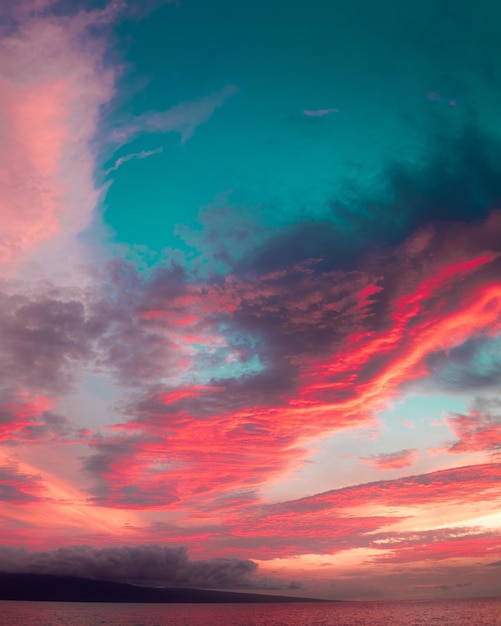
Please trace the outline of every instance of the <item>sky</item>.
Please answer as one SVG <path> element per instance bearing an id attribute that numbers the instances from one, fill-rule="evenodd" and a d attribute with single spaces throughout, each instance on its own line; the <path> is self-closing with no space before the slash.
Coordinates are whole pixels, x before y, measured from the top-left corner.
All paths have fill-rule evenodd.
<path id="1" fill-rule="evenodd" d="M 3 571 L 66 574 L 153 584 L 239 589 L 335 599 L 449 598 L 501 594 L 501 154 L 501 8 L 496 0 L 331 0 L 175 0 L 3 0 L 0 9 L 0 555 Z"/>

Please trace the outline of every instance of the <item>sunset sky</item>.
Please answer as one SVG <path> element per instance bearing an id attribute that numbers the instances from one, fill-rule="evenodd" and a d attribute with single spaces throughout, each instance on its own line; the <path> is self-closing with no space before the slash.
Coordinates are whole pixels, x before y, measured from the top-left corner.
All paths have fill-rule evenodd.
<path id="1" fill-rule="evenodd" d="M 498 0 L 110 0 L 2 0 L 0 14 L 0 569 L 182 585 L 251 589 L 341 600 L 501 595 L 501 7 Z"/>

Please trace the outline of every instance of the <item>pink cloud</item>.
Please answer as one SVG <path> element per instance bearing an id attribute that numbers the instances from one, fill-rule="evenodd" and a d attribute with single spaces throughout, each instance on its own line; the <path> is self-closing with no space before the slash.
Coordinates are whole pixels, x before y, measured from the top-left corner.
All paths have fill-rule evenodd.
<path id="1" fill-rule="evenodd" d="M 112 344 L 114 352 L 109 364 L 119 364 L 127 378 L 141 381 L 119 427 L 127 436 L 111 435 L 92 444 L 89 465 L 97 479 L 96 499 L 111 506 L 168 507 L 174 502 L 197 502 L 205 507 L 241 491 L 256 491 L 282 472 L 297 466 L 313 438 L 369 423 L 403 385 L 429 375 L 425 360 L 429 354 L 461 344 L 471 336 L 491 335 L 500 331 L 501 291 L 496 278 L 500 261 L 493 242 L 479 235 L 498 227 L 499 214 L 474 227 L 452 229 L 443 247 L 440 234 L 431 231 L 416 244 L 407 241 L 396 253 L 399 258 L 398 272 L 375 267 L 373 272 L 316 271 L 314 262 L 299 264 L 292 268 L 249 277 L 228 276 L 223 280 L 187 283 L 176 292 L 163 279 L 143 290 L 144 296 L 133 311 L 140 321 L 131 333 L 125 325 L 119 342 L 115 331 Z M 138 376 L 143 366 L 134 346 L 144 344 L 143 329 L 150 337 L 168 338 L 174 354 L 186 355 L 185 376 L 197 381 L 208 369 L 210 376 L 200 383 L 183 386 L 181 396 L 174 394 L 160 364 L 165 355 L 159 339 L 152 342 L 152 359 L 145 353 L 145 375 Z M 256 353 L 267 366 L 260 371 L 232 377 L 213 369 L 249 334 L 257 347 L 241 351 L 242 360 Z M 378 469 L 400 469 L 414 463 L 417 453 L 413 449 L 365 459 Z M 128 487 L 135 476 L 141 487 L 141 501 Z M 386 315 L 375 320 L 371 314 L 376 304 Z M 107 458 L 111 461 L 104 473 L 98 469 Z M 164 481 L 164 492 L 153 488 Z M 193 480 L 184 480 L 188 467 Z M 232 332 L 220 332 L 224 323 Z M 169 448 L 168 458 L 160 452 Z"/>
<path id="2" fill-rule="evenodd" d="M 20 471 L 17 465 L 12 462 L 6 465 L 0 466 L 0 501 L 15 505 L 25 505 L 30 504 L 44 500 L 44 487 L 39 476 L 31 474 L 27 474 Z"/>
<path id="3" fill-rule="evenodd" d="M 452 415 L 445 419 L 446 423 L 459 439 L 447 450 L 452 453 L 477 452 L 483 451 L 492 452 L 499 452 L 501 448 L 501 403 L 497 400 L 477 400 L 474 407 L 467 415 L 460 414 Z"/>
<path id="4" fill-rule="evenodd" d="M 398 535 L 386 546 L 392 550 L 387 554 L 377 556 L 374 560 L 379 563 L 383 562 L 390 563 L 415 563 L 421 561 L 431 561 L 435 562 L 452 559 L 484 559 L 498 553 L 501 549 L 501 532 L 479 532 L 479 529 L 457 529 L 446 531 L 444 532 L 437 531 L 422 534 L 421 537 L 416 538 L 416 533 L 409 533 L 410 540 L 399 540 Z"/>
<path id="5" fill-rule="evenodd" d="M 369 507 L 378 504 L 389 506 L 413 506 L 451 504 L 459 504 L 464 502 L 464 494 L 468 492 L 470 503 L 501 499 L 501 463 L 489 463 L 442 470 L 426 474 L 407 476 L 393 480 L 379 481 L 331 491 L 278 505 L 276 510 L 285 510 L 292 514 L 304 511 L 327 510 L 333 507 L 348 508 L 356 506 Z"/>
<path id="6" fill-rule="evenodd" d="M 30 397 L 26 394 L 17 394 L 7 401 L 4 400 L 0 405 L 0 442 L 7 441 L 11 442 L 20 439 L 29 438 L 32 429 L 39 424 L 39 418 L 52 407 L 53 402 L 47 398 L 42 396 L 36 397 Z"/>
<path id="7" fill-rule="evenodd" d="M 0 184 L 2 188 L 0 203 L 0 264 L 13 264 L 24 259 L 49 240 L 62 243 L 89 224 L 99 196 L 93 182 L 94 157 L 89 143 L 97 128 L 100 107 L 111 99 L 113 91 L 113 72 L 103 67 L 103 42 L 89 35 L 87 27 L 106 18 L 107 11 L 77 14 L 73 17 L 59 17 L 37 14 L 35 10 L 44 8 L 44 3 L 32 4 L 21 3 L 27 10 L 20 13 L 22 20 L 15 30 L 2 38 L 0 45 L 0 88 L 2 92 L 0 114 L 4 122 L 2 130 L 2 152 L 0 156 Z"/>
<path id="8" fill-rule="evenodd" d="M 398 530 L 392 527 L 405 521 L 408 527 L 417 518 L 422 525 L 427 516 L 422 512 L 427 509 L 441 513 L 441 526 L 446 522 L 445 510 L 464 504 L 464 492 L 474 494 L 473 502 L 496 511 L 501 498 L 500 464 L 486 464 L 453 469 L 352 486 L 296 500 L 274 504 L 266 504 L 241 490 L 227 499 L 219 498 L 212 506 L 202 505 L 198 508 L 187 500 L 175 504 L 175 509 L 185 511 L 190 520 L 189 528 L 182 524 L 158 524 L 148 528 L 136 529 L 138 539 L 154 535 L 168 541 L 188 541 L 194 550 L 207 550 L 207 544 L 224 554 L 238 554 L 252 557 L 258 553 L 261 560 L 306 554 L 336 554 L 356 548 L 376 550 L 382 554 L 375 557 L 395 562 L 409 562 L 413 553 L 421 559 L 432 558 L 435 544 L 440 559 L 480 556 L 488 556 L 488 550 L 499 543 L 499 535 L 494 532 L 472 528 L 443 528 L 418 532 Z M 394 511 L 395 507 L 405 507 L 405 513 Z M 455 555 L 454 544 L 459 548 Z M 207 525 L 207 515 L 212 520 Z"/>

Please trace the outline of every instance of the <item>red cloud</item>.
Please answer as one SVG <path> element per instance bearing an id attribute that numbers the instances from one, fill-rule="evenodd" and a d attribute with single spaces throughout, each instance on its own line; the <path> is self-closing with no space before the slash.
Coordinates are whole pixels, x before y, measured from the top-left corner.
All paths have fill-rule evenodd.
<path id="1" fill-rule="evenodd" d="M 403 384 L 428 374 L 424 360 L 432 352 L 457 346 L 470 337 L 497 333 L 500 327 L 501 287 L 496 279 L 499 263 L 497 252 L 475 250 L 482 242 L 478 234 L 501 225 L 498 212 L 471 232 L 471 240 L 459 254 L 455 245 L 465 239 L 464 229 L 452 230 L 452 242 L 431 233 L 416 245 L 406 244 L 398 251 L 402 263 L 398 272 L 377 279 L 362 273 L 318 272 L 313 262 L 246 280 L 234 277 L 210 284 L 188 284 L 168 291 L 160 279 L 143 292 L 155 305 L 136 307 L 149 333 L 169 334 L 170 340 L 189 349 L 192 341 L 208 345 L 212 350 L 190 359 L 189 371 L 202 373 L 220 360 L 221 354 L 248 341 L 248 354 L 257 354 L 264 365 L 262 373 L 212 379 L 204 385 L 187 385 L 177 390 L 161 384 L 139 387 L 137 395 L 127 408 L 130 418 L 118 427 L 129 434 L 125 437 L 111 437 L 91 444 L 97 459 L 112 458 L 105 473 L 99 470 L 100 463 L 89 460 L 89 466 L 98 479 L 95 498 L 111 506 L 154 507 L 195 503 L 204 508 L 239 491 L 257 489 L 303 457 L 306 441 L 366 422 L 393 397 Z M 113 344 L 128 373 L 135 372 L 142 361 L 136 361 L 125 325 L 122 342 Z M 401 468 L 412 462 L 414 451 L 373 458 L 376 468 Z M 190 334 L 185 336 L 174 321 L 180 315 L 190 318 Z M 151 364 L 160 365 L 160 354 L 150 360 L 144 382 L 157 379 Z M 165 312 L 145 320 L 144 310 Z M 430 262 L 430 249 L 440 245 L 435 256 Z"/>
<path id="2" fill-rule="evenodd" d="M 449 448 L 449 452 L 456 453 L 486 451 L 497 451 L 501 450 L 501 416 L 489 414 L 483 410 L 472 409 L 467 415 L 457 414 L 449 417 L 445 420 L 447 424 L 458 438 L 458 441 Z M 498 403 L 497 410 L 500 408 Z"/>

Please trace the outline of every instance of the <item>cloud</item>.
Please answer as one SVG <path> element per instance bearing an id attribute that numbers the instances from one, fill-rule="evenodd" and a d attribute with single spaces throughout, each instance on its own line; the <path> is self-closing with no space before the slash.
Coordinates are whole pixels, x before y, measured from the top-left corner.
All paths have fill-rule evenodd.
<path id="1" fill-rule="evenodd" d="M 459 414 L 451 415 L 444 420 L 459 439 L 449 447 L 448 451 L 452 453 L 477 452 L 481 451 L 496 452 L 501 450 L 501 401 L 497 398 L 477 399 L 473 407 L 467 415 Z"/>
<path id="2" fill-rule="evenodd" d="M 29 552 L 23 549 L 8 547 L 0 547 L 1 571 L 72 576 L 104 580 L 159 583 L 169 586 L 217 587 L 232 588 L 256 586 L 257 582 L 254 577 L 258 566 L 253 561 L 231 558 L 218 558 L 203 560 L 191 560 L 185 547 L 173 547 L 157 544 L 103 548 L 98 549 L 87 546 L 71 546 L 48 552 Z"/>
<path id="3" fill-rule="evenodd" d="M 361 458 L 362 461 L 370 467 L 377 470 L 385 470 L 398 469 L 414 465 L 417 459 L 419 452 L 417 449 L 407 449 L 389 453 L 381 453 Z"/>
<path id="4" fill-rule="evenodd" d="M 41 13 L 50 8 L 55 4 L 55 0 L 5 0 L 0 7 L 0 15 L 4 20 L 15 21 L 25 20 L 28 18 Z"/>
<path id="5" fill-rule="evenodd" d="M 425 362 L 430 371 L 432 378 L 429 382 L 429 387 L 455 392 L 475 391 L 496 391 L 501 373 L 501 337 L 473 337 L 462 344 L 448 351 L 439 351 L 429 355 Z"/>
<path id="6" fill-rule="evenodd" d="M 0 352 L 10 374 L 3 380 L 10 395 L 24 393 L 22 405 L 38 397 L 50 399 L 70 391 L 84 370 L 109 374 L 127 390 L 114 410 L 118 424 L 102 436 L 89 436 L 90 455 L 85 467 L 97 481 L 90 494 L 93 502 L 109 506 L 137 508 L 164 507 L 198 498 L 202 508 L 245 490 L 253 491 L 300 461 L 313 438 L 368 422 L 401 387 L 429 375 L 425 360 L 432 352 L 456 346 L 473 335 L 498 333 L 501 296 L 497 282 L 499 214 L 473 225 L 441 227 L 418 233 L 394 250 L 399 272 L 382 262 L 354 270 L 325 270 L 314 258 L 274 272 L 237 274 L 188 280 L 185 270 L 173 264 L 144 275 L 119 259 L 94 274 L 97 286 L 80 289 L 51 288 L 22 296 L 5 293 L 0 306 L 1 325 L 8 330 L 2 337 Z M 20 420 L 17 413 L 4 408 L 10 430 L 27 439 L 37 432 L 53 436 L 44 425 L 43 416 L 54 409 L 48 404 Z M 189 468 L 193 481 L 184 480 Z"/>
<path id="7" fill-rule="evenodd" d="M 116 141 L 123 143 L 130 141 L 140 133 L 161 133 L 178 132 L 181 136 L 181 142 L 184 143 L 191 138 L 197 127 L 207 122 L 213 114 L 215 110 L 223 106 L 229 98 L 239 93 L 238 88 L 234 85 L 226 85 L 225 87 L 198 100 L 179 104 L 166 111 L 161 112 L 151 111 L 135 117 L 129 122 L 122 125 L 114 131 L 112 138 Z"/>
<path id="8" fill-rule="evenodd" d="M 378 481 L 331 491 L 273 506 L 270 511 L 276 510 L 277 514 L 287 513 L 291 515 L 326 510 L 332 507 L 349 508 L 358 506 L 369 507 L 379 504 L 390 507 L 432 505 L 462 503 L 466 492 L 470 494 L 470 502 L 501 498 L 501 465 L 497 463 L 488 463 L 436 471 L 425 474 L 406 476 L 392 480 Z"/>
<path id="9" fill-rule="evenodd" d="M 44 396 L 38 396 L 19 393 L 5 394 L 0 406 L 0 442 L 11 442 L 33 438 L 37 431 L 41 434 L 51 430 L 50 426 L 51 418 L 48 422 L 44 422 L 43 415 L 50 415 L 49 409 L 52 407 L 52 401 Z"/>
<path id="10" fill-rule="evenodd" d="M 161 7 L 168 4 L 173 4 L 176 0 L 141 0 L 141 2 L 136 2 L 128 3 L 126 7 L 124 8 L 126 17 L 132 20 L 142 20 Z"/>
<path id="11" fill-rule="evenodd" d="M 499 532 L 480 527 L 465 526 L 448 528 L 447 524 L 457 520 L 458 510 L 471 517 L 472 505 L 479 511 L 496 505 L 501 499 L 500 464 L 470 466 L 350 486 L 291 501 L 267 504 L 252 494 L 246 499 L 244 491 L 232 501 L 217 500 L 212 506 L 199 509 L 188 500 L 190 525 L 187 529 L 182 522 L 169 524 L 157 523 L 138 531 L 140 536 L 148 537 L 153 533 L 157 536 L 180 541 L 189 540 L 194 549 L 203 550 L 209 534 L 212 547 L 225 554 L 258 555 L 261 560 L 316 554 L 339 554 L 362 548 L 370 551 L 375 560 L 387 558 L 396 563 L 401 553 L 402 563 L 411 561 L 413 552 L 424 560 L 432 558 L 435 545 L 440 559 L 455 558 L 455 545 L 458 557 L 488 556 L 501 540 Z M 418 521 L 421 526 L 431 525 L 431 530 L 415 531 L 414 524 Z M 207 524 L 206 517 L 209 512 L 218 523 Z M 474 496 L 465 504 L 464 493 L 470 493 Z M 438 519 L 441 527 L 435 528 Z"/>
<path id="12" fill-rule="evenodd" d="M 0 132 L 3 148 L 0 158 L 0 184 L 3 190 L 0 202 L 0 261 L 4 266 L 18 263 L 34 253 L 45 242 L 52 240 L 52 255 L 55 247 L 67 246 L 66 251 L 70 257 L 75 245 L 74 236 L 90 223 L 100 194 L 93 181 L 94 155 L 90 143 L 97 129 L 101 107 L 110 100 L 113 94 L 114 72 L 103 63 L 105 44 L 103 37 L 92 34 L 94 25 L 103 25 L 111 19 L 113 11 L 107 9 L 56 16 L 42 10 L 51 3 L 28 3 L 22 2 L 12 15 L 13 23 L 7 35 L 3 36 L 0 45 L 0 87 L 2 91 L 0 113 L 3 123 Z M 73 248 L 68 246 L 68 240 L 73 241 Z"/>
<path id="13" fill-rule="evenodd" d="M 112 506 L 159 507 L 194 499 L 196 483 L 200 506 L 211 506 L 211 499 L 258 488 L 276 474 L 297 464 L 314 438 L 369 422 L 398 391 L 431 376 L 426 364 L 430 354 L 459 346 L 471 337 L 494 335 L 500 331 L 501 292 L 498 285 L 501 212 L 494 212 L 486 219 L 473 224 L 440 224 L 416 233 L 393 250 L 391 263 L 376 259 L 369 265 L 361 264 L 357 270 L 327 269 L 312 258 L 269 272 L 242 272 L 188 281 L 180 268 L 160 269 L 145 279 L 124 264 L 115 264 L 115 294 L 100 319 L 116 318 L 100 349 L 105 349 L 101 360 L 125 380 L 134 380 L 135 393 L 120 406 L 124 418 L 116 433 L 90 443 L 91 455 L 98 458 L 109 443 L 116 457 L 110 472 L 92 472 L 98 482 L 92 494 L 98 502 Z M 413 460 L 412 453 L 372 460 L 379 467 L 403 467 Z M 165 366 L 169 359 L 183 375 L 177 380 L 169 379 Z M 188 467 L 194 480 L 189 484 L 182 478 Z M 236 447 L 243 452 L 237 459 L 231 452 Z M 169 449 L 167 460 L 159 451 Z"/>
<path id="14" fill-rule="evenodd" d="M 439 129 L 434 129 L 419 160 L 419 166 L 400 160 L 386 163 L 380 175 L 378 189 L 365 189 L 356 181 L 347 181 L 347 191 L 332 198 L 332 218 L 318 225 L 337 233 L 335 245 L 329 250 L 320 231 L 317 236 L 322 253 L 314 256 L 323 256 L 330 265 L 349 262 L 351 267 L 365 257 L 380 254 L 382 245 L 385 255 L 391 251 L 385 246 L 394 247 L 431 227 L 437 237 L 455 224 L 458 230 L 464 228 L 464 223 L 474 225 L 500 207 L 501 198 L 500 168 L 498 159 L 499 145 L 497 138 L 474 125 L 463 125 L 459 131 L 445 125 Z M 311 242 L 300 242 L 300 230 L 305 226 L 298 223 L 296 236 L 299 255 L 307 244 L 311 247 Z M 270 241 L 262 253 L 269 252 L 266 258 L 268 270 L 274 266 L 271 250 L 273 245 Z M 292 225 L 280 235 L 289 238 L 295 230 Z M 485 244 L 493 240 L 485 231 Z M 284 250 L 289 257 L 294 254 L 294 249 Z M 258 256 L 255 262 L 262 263 L 262 257 Z M 281 257 L 274 262 L 281 263 Z"/>
<path id="15" fill-rule="evenodd" d="M 501 533 L 497 531 L 485 531 L 473 528 L 456 528 L 454 529 L 444 529 L 399 535 L 398 533 L 381 545 L 389 549 L 389 552 L 375 557 L 375 562 L 400 563 L 412 563 L 430 560 L 434 562 L 451 559 L 485 558 L 498 551 L 501 547 Z"/>
<path id="16" fill-rule="evenodd" d="M 106 170 L 105 174 L 109 174 L 111 172 L 116 170 L 120 167 L 125 163 L 131 160 L 138 159 L 144 159 L 150 156 L 161 153 L 163 150 L 163 146 L 153 150 L 145 150 L 135 153 L 131 153 L 117 159 L 112 167 Z"/>
<path id="17" fill-rule="evenodd" d="M 42 391 L 53 395 L 68 390 L 74 381 L 77 367 L 90 358 L 92 354 L 92 343 L 103 329 L 103 324 L 96 319 L 88 316 L 86 312 L 85 294 L 77 290 L 73 292 L 54 288 L 52 294 L 40 293 L 29 296 L 0 293 L 0 323 L 4 331 L 0 340 L 0 357 L 6 371 L 2 381 L 3 388 L 14 386 L 34 392 Z"/>
<path id="18" fill-rule="evenodd" d="M 303 114 L 310 117 L 320 117 L 328 115 L 334 113 L 338 113 L 340 109 L 334 108 L 326 108 L 328 109 L 309 110 L 305 110 L 304 109 Z"/>
<path id="19" fill-rule="evenodd" d="M 7 465 L 0 466 L 0 502 L 4 502 L 15 505 L 24 505 L 33 503 L 43 501 L 44 487 L 39 475 L 29 474 L 20 471 L 17 464 L 13 462 Z"/>

